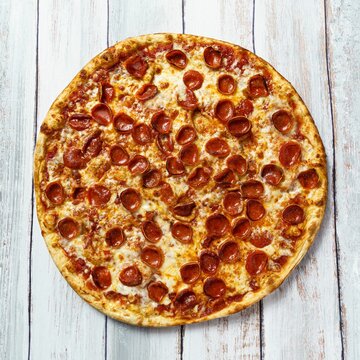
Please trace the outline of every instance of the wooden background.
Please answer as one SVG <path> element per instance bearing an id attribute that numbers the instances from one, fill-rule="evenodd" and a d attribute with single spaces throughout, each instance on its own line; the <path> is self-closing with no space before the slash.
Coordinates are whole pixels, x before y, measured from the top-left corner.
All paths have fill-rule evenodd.
<path id="1" fill-rule="evenodd" d="M 360 262 L 359 249 L 360 221 L 359 152 L 360 130 L 360 2 L 356 0 L 231 0 L 43 0 L 0 0 L 0 7 L 0 332 L 0 359 L 110 359 L 210 359 L 360 359 Z M 109 319 L 89 306 L 76 295 L 62 278 L 48 254 L 36 220 L 32 180 L 33 151 L 39 126 L 53 100 L 85 63 L 106 47 L 129 36 L 155 32 L 182 32 L 224 39 L 252 50 L 275 66 L 295 87 L 308 105 L 322 136 L 328 158 L 329 192 L 327 212 L 320 232 L 313 246 L 303 261 L 278 291 L 244 312 L 222 319 L 191 326 L 157 329 L 136 328 Z"/>

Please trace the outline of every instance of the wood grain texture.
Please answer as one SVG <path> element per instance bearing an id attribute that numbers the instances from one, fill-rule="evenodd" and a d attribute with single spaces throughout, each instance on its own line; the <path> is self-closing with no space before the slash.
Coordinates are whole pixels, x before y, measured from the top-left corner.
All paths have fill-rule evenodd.
<path id="1" fill-rule="evenodd" d="M 264 330 L 263 341 L 264 359 L 339 359 L 341 355 L 341 340 L 339 328 L 338 294 L 335 243 L 334 217 L 332 193 L 332 180 L 331 175 L 333 170 L 332 149 L 333 136 L 331 126 L 331 118 L 326 65 L 324 14 L 323 2 L 305 1 L 276 1 L 257 1 L 255 11 L 255 46 L 257 54 L 269 62 L 293 84 L 306 103 L 320 131 L 328 157 L 328 166 L 330 195 L 328 201 L 326 214 L 320 231 L 313 246 L 303 261 L 280 289 L 263 301 L 263 326 Z"/>
<path id="2" fill-rule="evenodd" d="M 32 306 L 31 345 L 31 358 L 35 360 L 62 359 L 100 359 L 104 357 L 105 347 L 105 316 L 91 307 L 85 302 L 73 291 L 60 274 L 49 255 L 39 229 L 35 213 L 34 218 L 34 227 L 32 259 L 32 293 L 31 302 Z M 39 7 L 39 66 L 38 107 L 39 111 L 38 122 L 38 128 L 52 102 L 86 62 L 106 47 L 107 29 L 107 22 L 106 1 L 80 1 L 72 2 L 53 0 L 40 0 Z"/>
<path id="3" fill-rule="evenodd" d="M 229 317 L 195 325 L 185 326 L 183 345 L 183 358 L 187 360 L 194 359 L 253 359 L 260 358 L 261 351 L 260 346 L 260 306 L 257 304 L 249 309 Z M 185 32 L 190 34 L 208 36 L 232 42 L 252 50 L 252 16 L 253 12 L 252 1 L 236 1 L 232 2 L 217 0 L 206 1 L 206 12 L 204 8 L 204 3 L 196 0 L 185 0 L 184 13 Z"/>
<path id="4" fill-rule="evenodd" d="M 0 335 L 0 358 L 5 359 L 23 359 L 27 357 L 29 337 L 28 325 L 29 259 L 32 205 L 32 160 L 33 138 L 33 121 L 35 109 L 36 37 L 36 0 L 26 2 L 20 9 L 16 6 L 16 2 L 0 2 L 0 92 L 0 161 L 1 165 L 0 176 L 0 232 L 1 236 L 0 255 L 0 320 L 1 324 Z"/>
<path id="5" fill-rule="evenodd" d="M 359 187 L 360 167 L 358 159 L 360 152 L 359 142 L 360 132 L 359 122 L 360 116 L 360 93 L 353 85 L 360 83 L 360 66 L 359 62 L 360 46 L 360 25 L 359 21 L 360 7 L 360 2 L 332 0 L 325 2 L 327 19 L 329 73 L 331 82 L 330 87 L 332 94 L 333 116 L 335 134 L 334 149 L 334 157 L 336 161 L 336 170 L 333 175 L 335 180 L 336 228 L 338 242 L 341 298 L 340 298 L 344 344 L 344 355 L 346 359 L 360 359 L 360 353 L 360 305 L 359 301 L 360 285 L 360 268 L 358 236 L 360 232 L 360 224 L 358 220 L 358 215 L 360 208 L 360 196 Z"/>

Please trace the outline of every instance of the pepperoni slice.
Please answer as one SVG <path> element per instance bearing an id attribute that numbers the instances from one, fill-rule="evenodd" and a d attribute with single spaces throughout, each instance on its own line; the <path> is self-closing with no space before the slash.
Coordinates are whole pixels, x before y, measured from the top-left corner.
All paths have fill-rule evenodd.
<path id="1" fill-rule="evenodd" d="M 319 176 L 316 171 L 315 169 L 310 169 L 305 171 L 304 171 L 299 174 L 297 179 L 299 181 L 303 188 L 308 189 L 312 189 L 317 187 L 319 183 Z"/>
<path id="2" fill-rule="evenodd" d="M 177 222 L 171 226 L 171 231 L 172 235 L 174 238 L 182 243 L 187 244 L 192 242 L 193 236 L 193 231 L 191 226 L 183 223 Z"/>
<path id="3" fill-rule="evenodd" d="M 179 154 L 179 156 L 182 162 L 186 165 L 195 165 L 199 160 L 199 151 L 196 145 L 194 144 L 188 144 L 183 146 Z"/>
<path id="4" fill-rule="evenodd" d="M 87 139 L 83 147 L 82 151 L 85 157 L 90 158 L 90 159 L 95 157 L 98 156 L 102 149 L 101 131 L 97 131 L 89 137 Z"/>
<path id="5" fill-rule="evenodd" d="M 283 178 L 283 172 L 281 168 L 273 164 L 269 164 L 264 166 L 261 172 L 261 176 L 265 179 L 266 183 L 267 183 L 274 186 L 278 185 L 282 180 Z"/>
<path id="6" fill-rule="evenodd" d="M 176 201 L 175 196 L 174 198 L 174 193 L 171 186 L 167 183 L 166 182 L 162 182 L 160 186 L 159 192 L 161 201 L 168 205 L 174 205 L 174 204 Z"/>
<path id="7" fill-rule="evenodd" d="M 69 126 L 74 129 L 78 131 L 82 131 L 90 127 L 90 122 L 91 118 L 89 115 L 85 114 L 77 113 L 79 114 L 72 114 L 69 119 L 68 122 Z"/>
<path id="8" fill-rule="evenodd" d="M 253 221 L 257 221 L 264 217 L 266 212 L 264 207 L 259 201 L 255 200 L 249 200 L 247 203 L 247 207 L 246 212 L 249 219 Z"/>
<path id="9" fill-rule="evenodd" d="M 69 240 L 71 240 L 78 236 L 80 232 L 80 227 L 77 221 L 69 217 L 66 217 L 59 221 L 57 227 L 60 234 L 65 238 Z"/>
<path id="10" fill-rule="evenodd" d="M 132 136 L 135 142 L 141 145 L 144 145 L 151 142 L 152 140 L 152 135 L 151 128 L 147 125 L 143 123 L 139 123 L 134 126 L 132 133 Z"/>
<path id="11" fill-rule="evenodd" d="M 188 185 L 194 188 L 198 189 L 203 187 L 209 182 L 211 174 L 211 169 L 206 167 L 198 167 L 191 172 L 187 180 Z"/>
<path id="12" fill-rule="evenodd" d="M 154 169 L 148 171 L 143 175 L 142 182 L 143 187 L 148 188 L 153 188 L 159 186 L 162 179 L 162 176 L 160 170 Z"/>
<path id="13" fill-rule="evenodd" d="M 129 161 L 129 155 L 125 148 L 120 145 L 114 145 L 110 150 L 110 155 L 111 161 L 113 165 L 126 165 Z"/>
<path id="14" fill-rule="evenodd" d="M 103 83 L 101 89 L 101 102 L 105 102 L 108 103 L 112 101 L 114 97 L 115 93 L 115 91 L 112 85 L 108 83 Z"/>
<path id="15" fill-rule="evenodd" d="M 240 252 L 238 244 L 234 241 L 227 241 L 220 246 L 219 252 L 219 256 L 222 261 L 226 263 L 233 263 L 239 260 L 240 256 Z"/>
<path id="16" fill-rule="evenodd" d="M 206 229 L 209 235 L 219 236 L 219 237 L 223 236 L 229 232 L 230 230 L 230 225 L 229 221 L 224 215 L 220 214 L 216 214 L 209 216 L 206 221 Z"/>
<path id="17" fill-rule="evenodd" d="M 228 121 L 227 126 L 229 131 L 234 137 L 238 138 L 242 138 L 246 137 L 250 133 L 252 125 L 250 121 L 245 117 L 244 117 L 238 116 L 240 117 L 235 117 Z"/>
<path id="18" fill-rule="evenodd" d="M 221 100 L 216 104 L 215 111 L 215 116 L 221 121 L 225 123 L 233 117 L 235 109 L 233 103 L 229 100 L 223 99 L 225 100 Z"/>
<path id="19" fill-rule="evenodd" d="M 182 310 L 188 310 L 192 308 L 198 303 L 197 298 L 195 294 L 192 290 L 188 289 L 183 289 L 185 290 L 180 291 L 177 295 L 174 302 L 175 307 L 179 308 Z"/>
<path id="20" fill-rule="evenodd" d="M 209 278 L 205 281 L 203 289 L 206 295 L 212 298 L 219 298 L 224 296 L 226 292 L 226 286 L 225 282 L 221 279 L 219 278 Z"/>
<path id="21" fill-rule="evenodd" d="M 194 110 L 196 109 L 198 105 L 198 101 L 193 91 L 187 88 L 186 87 L 185 99 L 182 100 L 178 99 L 178 102 L 179 106 L 180 106 L 186 110 Z"/>
<path id="22" fill-rule="evenodd" d="M 166 54 L 166 58 L 169 63 L 175 67 L 179 69 L 183 69 L 186 67 L 187 63 L 187 58 L 185 54 L 185 53 L 179 50 L 172 50 Z"/>
<path id="23" fill-rule="evenodd" d="M 246 117 L 252 113 L 254 109 L 252 101 L 248 99 L 243 99 L 236 108 L 236 115 L 240 116 L 244 116 Z"/>
<path id="24" fill-rule="evenodd" d="M 252 77 L 251 77 L 248 84 L 248 89 L 251 96 L 255 98 L 268 96 L 269 94 L 265 78 L 261 75 L 256 75 Z"/>
<path id="25" fill-rule="evenodd" d="M 230 152 L 230 148 L 227 142 L 219 137 L 215 137 L 207 141 L 205 145 L 205 150 L 211 155 L 220 158 L 224 158 L 228 156 Z"/>
<path id="26" fill-rule="evenodd" d="M 220 263 L 220 259 L 219 258 L 215 253 L 209 250 L 203 250 L 200 255 L 200 266 L 203 272 L 207 274 L 214 274 L 216 273 Z"/>
<path id="27" fill-rule="evenodd" d="M 134 121 L 130 116 L 122 112 L 117 114 L 114 118 L 114 120 L 113 125 L 115 129 L 121 133 L 126 134 L 128 134 L 132 132 L 134 125 Z"/>
<path id="28" fill-rule="evenodd" d="M 250 238 L 250 242 L 255 246 L 259 248 L 262 248 L 271 244 L 272 240 L 271 236 L 268 236 L 270 235 L 265 233 L 263 234 L 253 236 Z"/>
<path id="29" fill-rule="evenodd" d="M 196 205 L 193 201 L 183 204 L 176 204 L 178 205 L 174 206 L 173 211 L 174 214 L 183 217 L 187 217 L 191 215 L 196 206 Z"/>
<path id="30" fill-rule="evenodd" d="M 210 68 L 217 69 L 221 67 L 222 57 L 221 52 L 217 50 L 212 47 L 207 47 L 204 51 L 204 58 L 205 62 Z"/>
<path id="31" fill-rule="evenodd" d="M 102 266 L 97 266 L 92 269 L 91 274 L 94 283 L 98 288 L 103 290 L 104 289 L 108 288 L 111 284 L 112 283 L 111 274 L 109 270 L 106 267 Z"/>
<path id="32" fill-rule="evenodd" d="M 107 231 L 105 238 L 105 240 L 108 246 L 116 248 L 118 248 L 124 243 L 126 238 L 125 237 L 124 231 L 119 227 L 115 227 Z"/>
<path id="33" fill-rule="evenodd" d="M 230 193 L 226 194 L 223 200 L 223 204 L 224 208 L 227 212 L 229 214 L 232 216 L 236 216 L 240 214 L 243 210 L 243 206 L 241 198 L 241 194 L 238 192 L 228 192 Z"/>
<path id="34" fill-rule="evenodd" d="M 194 142 L 196 138 L 196 131 L 193 126 L 187 125 L 183 125 L 178 131 L 175 138 L 178 144 L 183 145 L 185 145 Z"/>
<path id="35" fill-rule="evenodd" d="M 127 60 L 125 64 L 125 67 L 129 74 L 137 78 L 142 78 L 145 74 L 148 68 L 148 65 L 140 56 L 136 55 Z"/>
<path id="36" fill-rule="evenodd" d="M 149 162 L 147 158 L 141 155 L 136 155 L 129 161 L 128 166 L 128 168 L 130 172 L 134 175 L 142 174 L 146 172 L 149 167 Z"/>
<path id="37" fill-rule="evenodd" d="M 88 191 L 88 199 L 91 205 L 94 206 L 100 206 L 105 205 L 109 201 L 111 197 L 111 193 L 109 189 L 107 187 L 100 185 L 95 185 L 91 187 L 90 187 Z"/>
<path id="38" fill-rule="evenodd" d="M 137 211 L 140 208 L 141 204 L 141 195 L 135 189 L 129 188 L 125 190 L 120 194 L 120 199 L 122 204 L 128 211 L 133 212 Z"/>
<path id="39" fill-rule="evenodd" d="M 161 249 L 155 246 L 151 245 L 152 246 L 147 246 L 142 249 L 141 255 L 141 259 L 144 263 L 153 268 L 158 269 L 162 266 L 164 257 L 162 252 Z"/>
<path id="40" fill-rule="evenodd" d="M 283 110 L 279 110 L 272 115 L 272 122 L 275 128 L 280 132 L 284 134 L 286 134 L 290 131 L 292 127 L 294 122 L 292 117 L 291 116 L 287 111 Z"/>
<path id="41" fill-rule="evenodd" d="M 46 188 L 45 193 L 48 199 L 53 203 L 57 205 L 59 205 L 63 203 L 65 198 L 65 195 L 63 187 L 60 182 L 53 182 L 48 184 Z"/>
<path id="42" fill-rule="evenodd" d="M 146 239 L 151 242 L 154 243 L 158 242 L 161 238 L 163 234 L 161 229 L 158 224 L 151 220 L 152 221 L 146 221 L 142 223 L 142 232 Z"/>
<path id="43" fill-rule="evenodd" d="M 246 218 L 240 218 L 235 224 L 232 229 L 232 234 L 237 238 L 243 238 L 251 234 L 251 226 L 249 220 Z"/>
<path id="44" fill-rule="evenodd" d="M 149 298 L 154 301 L 160 303 L 164 297 L 165 297 L 168 292 L 168 287 L 167 289 L 166 285 L 159 281 L 155 282 L 151 282 L 147 287 L 148 293 Z"/>
<path id="45" fill-rule="evenodd" d="M 234 93 L 236 89 L 236 82 L 234 78 L 230 75 L 224 74 L 218 77 L 217 86 L 219 92 L 226 95 L 230 95 Z"/>
<path id="46" fill-rule="evenodd" d="M 263 184 L 259 181 L 253 180 L 249 180 L 251 181 L 244 182 L 241 186 L 241 188 L 242 196 L 246 198 L 251 198 L 256 199 L 261 197 L 264 193 L 264 188 Z"/>
<path id="47" fill-rule="evenodd" d="M 247 161 L 240 155 L 233 155 L 227 159 L 227 164 L 228 168 L 236 172 L 241 176 L 245 174 L 247 170 Z"/>
<path id="48" fill-rule="evenodd" d="M 182 161 L 175 157 L 169 157 L 166 162 L 166 168 L 169 174 L 172 175 L 181 175 L 185 173 L 185 168 L 183 163 L 182 162 Z"/>
<path id="49" fill-rule="evenodd" d="M 287 142 L 280 147 L 279 156 L 280 163 L 285 167 L 290 167 L 299 162 L 301 155 L 301 148 L 299 144 L 295 142 Z"/>
<path id="50" fill-rule="evenodd" d="M 245 267 L 247 271 L 250 275 L 257 275 L 264 271 L 267 265 L 268 261 L 268 257 L 266 253 L 262 251 L 258 250 L 256 250 L 252 252 L 247 256 Z"/>
<path id="51" fill-rule="evenodd" d="M 170 134 L 158 134 L 156 138 L 156 142 L 157 146 L 161 152 L 167 155 L 169 155 L 174 149 L 174 145 L 172 137 Z"/>
<path id="52" fill-rule="evenodd" d="M 296 205 L 290 205 L 283 211 L 282 216 L 283 220 L 287 223 L 291 225 L 297 225 L 305 221 L 305 215 L 304 211 L 300 206 Z"/>
<path id="53" fill-rule="evenodd" d="M 136 93 L 135 95 L 139 100 L 143 102 L 148 100 L 154 97 L 158 92 L 158 90 L 156 86 L 152 84 L 144 84 Z"/>
<path id="54" fill-rule="evenodd" d="M 202 85 L 204 80 L 204 76 L 200 73 L 198 71 L 192 70 L 190 70 L 186 72 L 183 77 L 183 81 L 186 87 L 192 91 L 201 88 Z"/>
<path id="55" fill-rule="evenodd" d="M 92 118 L 98 123 L 101 125 L 106 126 L 110 124 L 112 120 L 113 117 L 112 112 L 108 105 L 107 105 L 103 103 L 99 103 L 92 108 L 91 111 Z"/>
<path id="56" fill-rule="evenodd" d="M 140 271 L 136 265 L 132 265 L 125 268 L 120 272 L 119 279 L 122 283 L 123 285 L 128 286 L 137 286 L 141 284 L 142 280 L 142 275 Z"/>
<path id="57" fill-rule="evenodd" d="M 225 187 L 230 187 L 236 180 L 236 178 L 232 170 L 226 168 L 216 175 L 214 176 L 214 180 L 222 186 Z"/>
<path id="58" fill-rule="evenodd" d="M 151 123 L 153 128 L 159 133 L 162 134 L 166 134 L 170 132 L 171 130 L 171 119 L 166 115 L 164 111 L 160 111 L 156 112 L 152 117 Z"/>
<path id="59" fill-rule="evenodd" d="M 200 265 L 196 262 L 191 262 L 184 265 L 180 268 L 180 271 L 181 277 L 184 283 L 189 284 L 195 283 L 199 278 L 201 274 Z"/>
<path id="60" fill-rule="evenodd" d="M 71 169 L 81 169 L 86 167 L 87 161 L 83 153 L 80 149 L 73 148 L 69 148 L 64 152 L 63 157 L 63 161 L 65 166 Z"/>

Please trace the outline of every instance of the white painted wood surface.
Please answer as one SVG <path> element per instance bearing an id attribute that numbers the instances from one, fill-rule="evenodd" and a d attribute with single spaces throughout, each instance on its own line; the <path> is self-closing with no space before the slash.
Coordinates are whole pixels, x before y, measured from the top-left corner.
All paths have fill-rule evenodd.
<path id="1" fill-rule="evenodd" d="M 201 359 L 360 359 L 360 353 L 360 268 L 358 239 L 360 228 L 357 216 L 360 206 L 359 178 L 360 96 L 357 88 L 360 78 L 359 54 L 360 48 L 359 2 L 348 0 L 301 1 L 291 0 L 210 0 L 205 2 L 198 0 L 80 0 L 29 0 L 21 2 L 2 0 L 0 4 L 0 161 L 2 168 L 0 179 L 0 321 L 0 359 L 7 359 Z M 108 45 L 129 36 L 165 31 L 198 34 L 226 40 L 253 50 L 272 64 L 293 83 L 312 113 L 321 133 L 328 157 L 329 185 L 328 208 L 320 234 L 305 259 L 278 291 L 246 311 L 227 318 L 190 326 L 165 329 L 140 329 L 108 319 L 81 300 L 63 280 L 49 256 L 40 233 L 33 207 L 32 182 L 32 154 L 34 135 L 52 101 L 86 62 Z"/>

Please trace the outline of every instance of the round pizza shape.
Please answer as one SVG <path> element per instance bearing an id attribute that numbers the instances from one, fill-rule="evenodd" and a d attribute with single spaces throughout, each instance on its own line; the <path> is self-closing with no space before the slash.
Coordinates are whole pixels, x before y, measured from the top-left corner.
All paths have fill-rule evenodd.
<path id="1" fill-rule="evenodd" d="M 155 34 L 126 39 L 107 49 L 89 62 L 77 75 L 53 103 L 41 127 L 36 147 L 34 174 L 38 220 L 50 253 L 63 276 L 80 296 L 99 310 L 120 321 L 143 326 L 169 326 L 203 321 L 235 313 L 255 303 L 278 287 L 303 257 L 313 241 L 323 218 L 327 192 L 326 159 L 319 133 L 305 105 L 290 83 L 265 61 L 241 47 L 209 38 L 176 34 Z"/>

